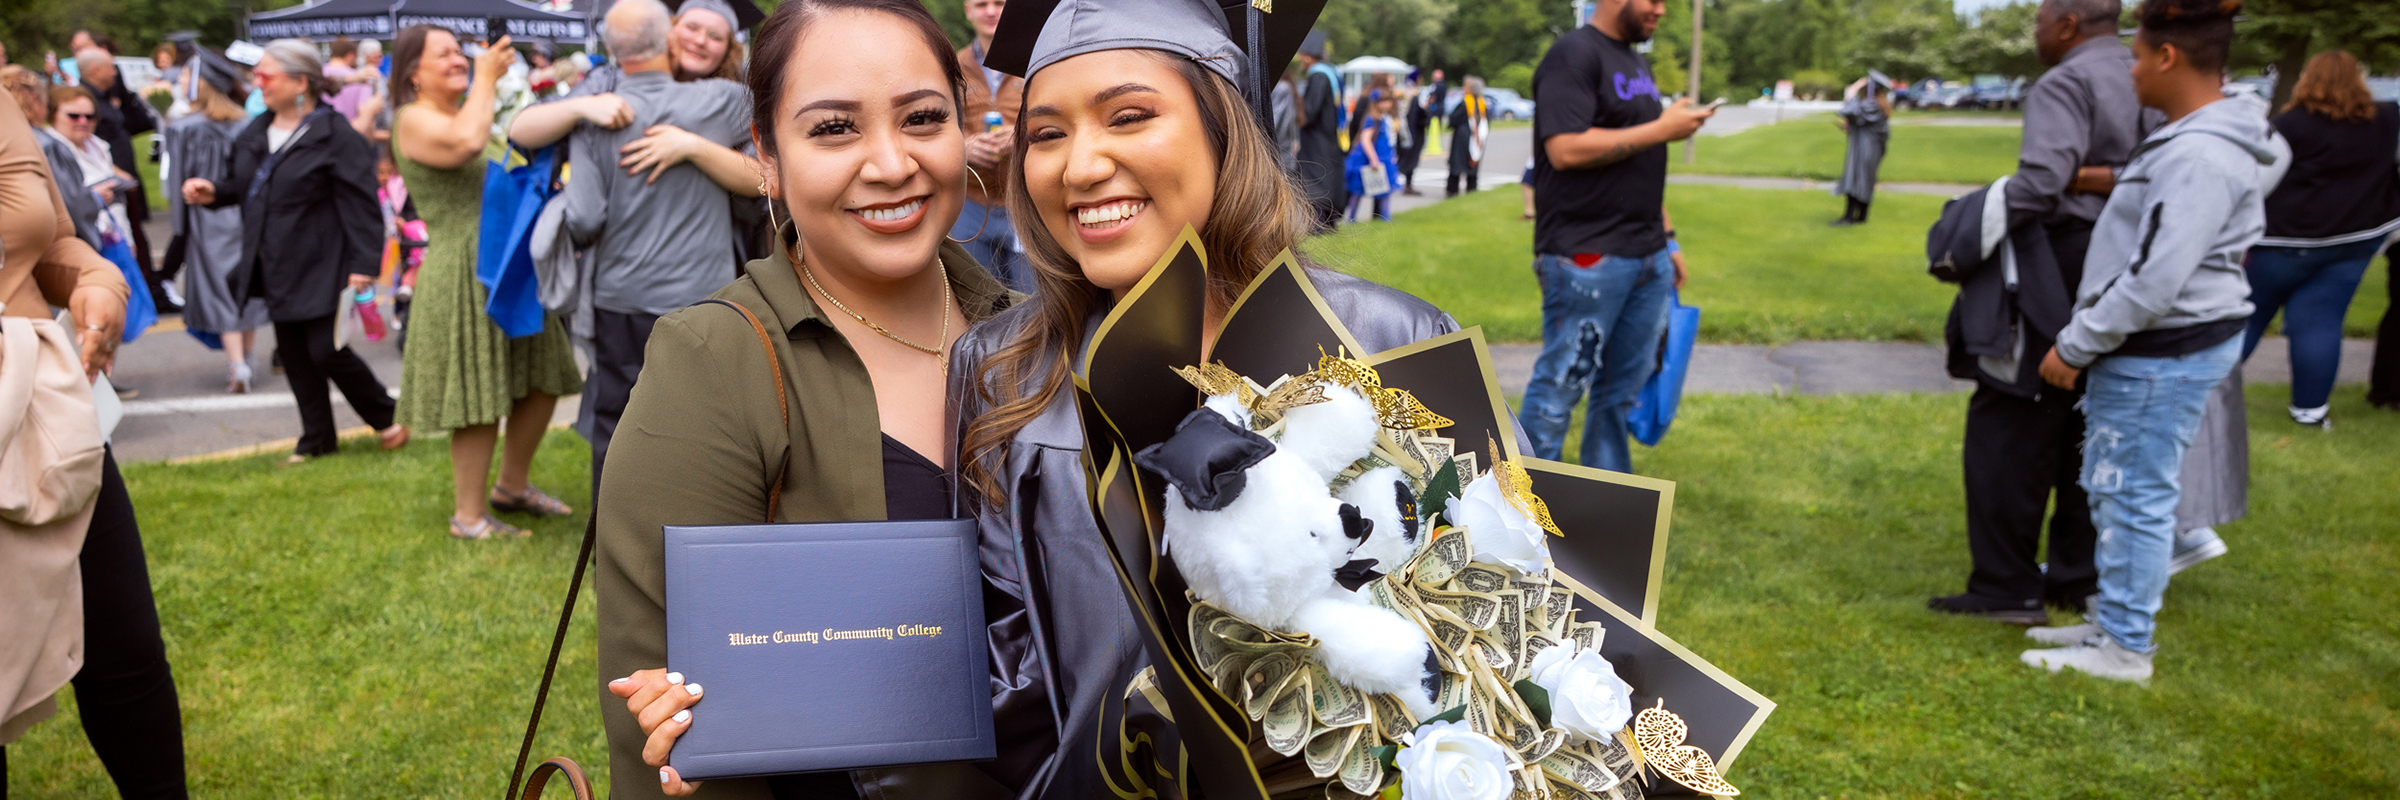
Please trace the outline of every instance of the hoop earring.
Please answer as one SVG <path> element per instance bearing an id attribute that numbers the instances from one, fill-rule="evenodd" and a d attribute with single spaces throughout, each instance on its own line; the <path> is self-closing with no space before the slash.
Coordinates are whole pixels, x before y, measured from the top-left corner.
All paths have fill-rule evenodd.
<path id="1" fill-rule="evenodd" d="M 988 225 L 990 211 L 988 206 L 984 206 L 982 217 L 976 233 L 965 240 L 954 239 L 945 234 L 945 240 L 962 245 L 975 241 Z M 966 169 L 976 180 L 985 195 L 989 195 L 988 187 L 978 173 L 971 166 Z"/>
<path id="2" fill-rule="evenodd" d="M 765 200 L 765 210 L 770 222 L 771 236 L 780 239 L 780 224 L 776 221 L 773 210 L 774 199 L 767 191 L 766 181 L 763 177 L 757 187 L 761 197 Z"/>

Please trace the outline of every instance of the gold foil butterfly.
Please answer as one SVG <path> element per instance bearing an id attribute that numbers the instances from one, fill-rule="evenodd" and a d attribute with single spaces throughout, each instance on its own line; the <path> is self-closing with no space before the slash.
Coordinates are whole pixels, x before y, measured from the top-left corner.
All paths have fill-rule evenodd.
<path id="1" fill-rule="evenodd" d="M 1738 796 L 1741 792 L 1723 779 L 1707 753 L 1694 746 L 1683 744 L 1689 730 L 1681 718 L 1663 708 L 1664 701 L 1661 697 L 1654 708 L 1642 710 L 1633 721 L 1634 738 L 1641 756 L 1648 764 L 1673 781 L 1702 794 L 1718 796 Z"/>
<path id="2" fill-rule="evenodd" d="M 1432 411 L 1406 391 L 1399 389 L 1384 389 L 1369 395 L 1381 424 L 1385 428 L 1397 431 L 1423 430 L 1445 427 L 1455 424 L 1452 420 Z"/>
<path id="3" fill-rule="evenodd" d="M 1173 371 L 1208 396 L 1233 394 L 1246 405 L 1255 400 L 1256 395 L 1245 379 L 1221 363 L 1207 363 L 1202 365 L 1177 368 Z"/>
<path id="4" fill-rule="evenodd" d="M 1490 445 L 1492 468 L 1504 498 L 1526 517 L 1553 535 L 1563 536 L 1542 499 L 1533 493 L 1529 474 L 1512 460 L 1507 459 L 1493 440 Z"/>

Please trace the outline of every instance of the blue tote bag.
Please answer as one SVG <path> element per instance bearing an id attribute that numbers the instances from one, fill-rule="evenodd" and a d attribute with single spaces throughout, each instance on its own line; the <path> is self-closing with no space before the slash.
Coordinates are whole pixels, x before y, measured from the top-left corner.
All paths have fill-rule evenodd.
<path id="1" fill-rule="evenodd" d="M 1642 445 L 1655 447 L 1667 432 L 1677 412 L 1690 362 L 1695 346 L 1700 320 L 1700 309 L 1682 304 L 1678 291 L 1672 295 L 1666 330 L 1661 343 L 1660 364 L 1642 388 L 1627 421 L 1631 433 Z"/>
<path id="2" fill-rule="evenodd" d="M 507 337 L 516 338 L 535 335 L 544 329 L 546 312 L 539 300 L 539 289 L 530 249 L 530 233 L 551 194 L 556 147 L 533 151 L 525 164 L 511 169 L 504 161 L 487 161 L 479 230 L 476 275 L 487 290 L 486 313 Z"/>
<path id="3" fill-rule="evenodd" d="M 122 342 L 127 343 L 133 342 L 149 327 L 156 323 L 158 316 L 148 285 L 141 272 L 128 240 L 120 239 L 101 248 L 100 254 L 119 268 L 131 290 L 127 299 Z"/>

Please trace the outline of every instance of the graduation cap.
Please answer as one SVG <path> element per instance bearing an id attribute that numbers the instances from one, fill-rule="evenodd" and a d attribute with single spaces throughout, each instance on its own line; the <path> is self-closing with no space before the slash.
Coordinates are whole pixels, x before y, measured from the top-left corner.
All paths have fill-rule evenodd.
<path id="1" fill-rule="evenodd" d="M 188 62 L 194 76 L 234 101 L 241 102 L 247 99 L 248 92 L 242 81 L 242 66 L 218 52 L 204 47 L 195 47 L 192 59 Z"/>
<path id="2" fill-rule="evenodd" d="M 671 0 L 667 4 L 673 14 L 679 15 L 685 11 L 695 9 L 711 11 L 727 19 L 735 31 L 752 29 L 763 21 L 766 15 L 753 0 Z"/>
<path id="3" fill-rule="evenodd" d="M 1868 77 L 1872 83 L 1880 86 L 1887 91 L 1894 87 L 1894 82 L 1890 77 L 1879 71 L 1871 68 L 1868 72 Z"/>
<path id="4" fill-rule="evenodd" d="M 1157 49 L 1193 59 L 1241 89 L 1262 122 L 1272 118 L 1267 106 L 1271 85 L 1306 39 L 1326 0 L 1014 0 L 1005 10 L 983 65 L 1001 72 L 1027 78 L 1043 67 L 1074 55 L 1116 49 Z"/>

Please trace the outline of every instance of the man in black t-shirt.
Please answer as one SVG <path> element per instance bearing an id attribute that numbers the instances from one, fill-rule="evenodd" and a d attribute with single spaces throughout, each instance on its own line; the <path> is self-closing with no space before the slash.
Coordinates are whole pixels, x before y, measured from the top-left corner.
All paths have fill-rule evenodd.
<path id="1" fill-rule="evenodd" d="M 1663 0 L 1601 0 L 1587 23 L 1558 38 L 1535 70 L 1535 268 L 1542 285 L 1544 343 L 1519 416 L 1537 457 L 1560 459 L 1572 407 L 1590 393 L 1586 430 L 1578 460 L 1585 466 L 1630 473 L 1626 420 L 1636 395 L 1652 373 L 1674 288 L 1682 286 L 1687 272 L 1663 205 L 1668 143 L 1690 137 L 1714 112 L 1691 108 L 1688 98 L 1663 108 L 1647 60 L 1632 45 L 1650 39 L 1665 11 Z"/>

